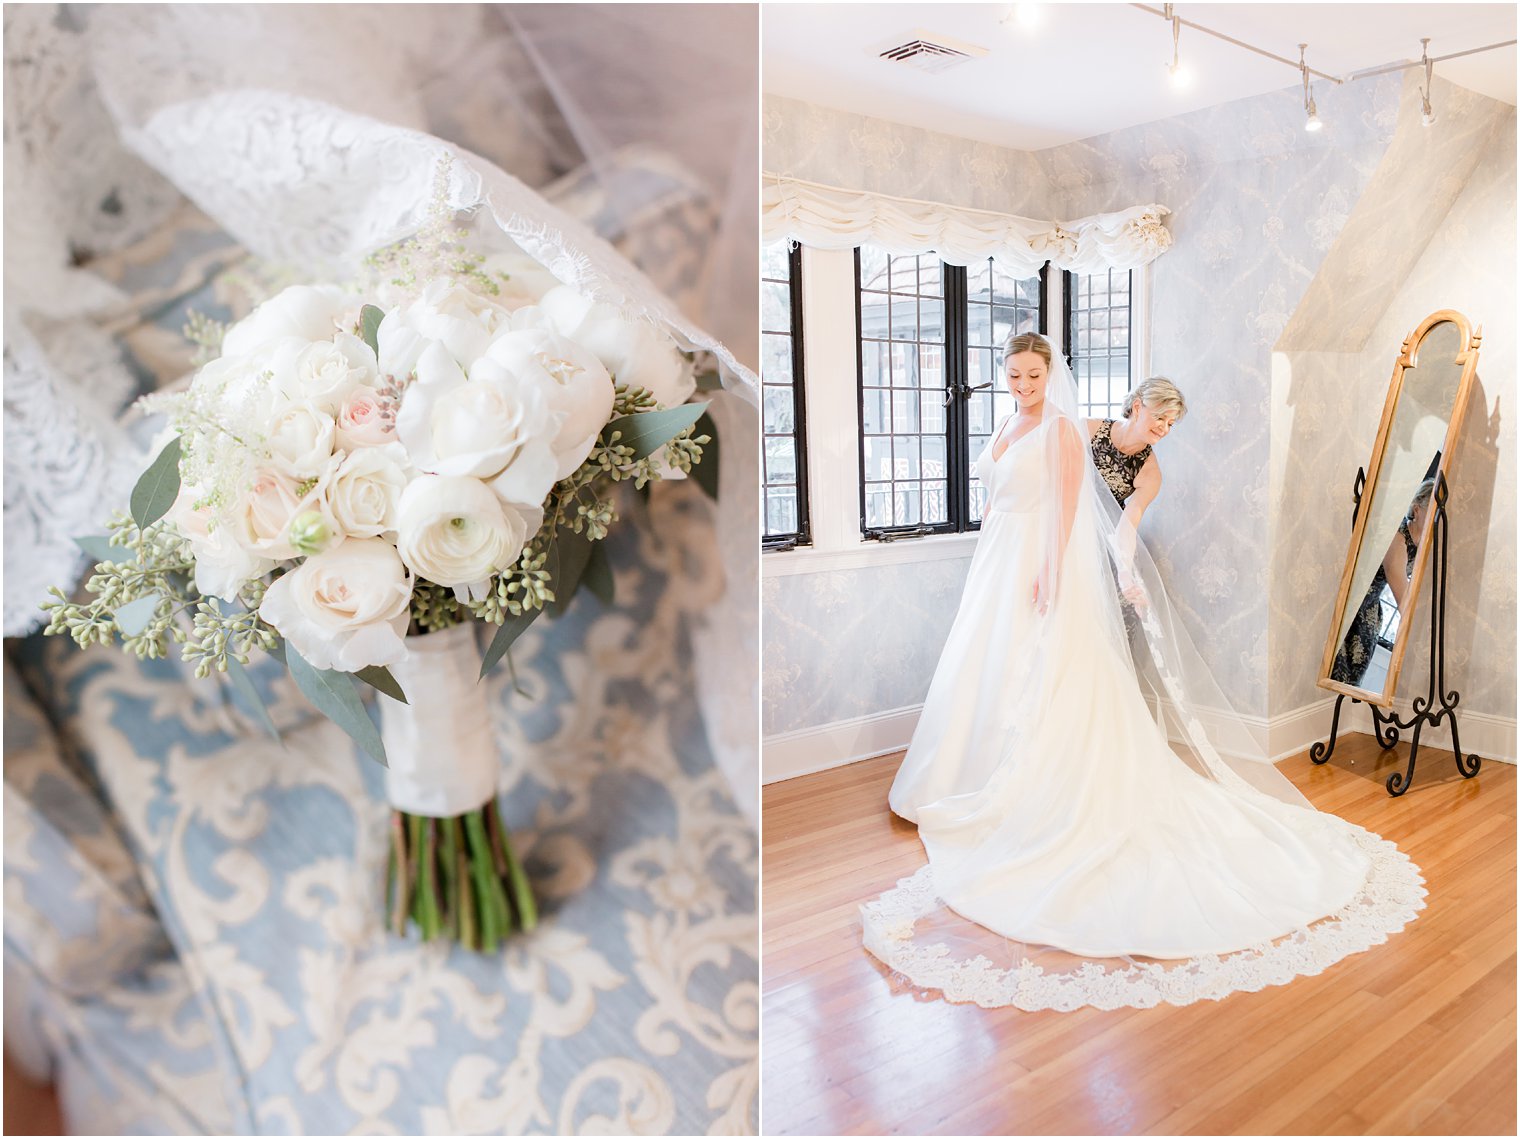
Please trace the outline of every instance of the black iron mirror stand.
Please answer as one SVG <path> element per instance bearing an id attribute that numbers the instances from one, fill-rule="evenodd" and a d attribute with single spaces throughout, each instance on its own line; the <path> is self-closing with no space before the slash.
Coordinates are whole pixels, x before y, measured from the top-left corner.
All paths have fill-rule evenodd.
<path id="1" fill-rule="evenodd" d="M 1410 717 L 1402 720 L 1395 711 L 1368 704 L 1374 720 L 1375 736 L 1384 752 L 1398 744 L 1401 731 L 1412 731 L 1407 769 L 1390 774 L 1385 784 L 1391 797 L 1404 794 L 1412 782 L 1422 727 L 1428 722 L 1433 729 L 1449 714 L 1456 770 L 1465 778 L 1472 778 L 1480 769 L 1481 759 L 1474 754 L 1462 754 L 1455 711 L 1460 698 L 1456 690 L 1447 691 L 1444 675 L 1444 640 L 1447 572 L 1448 518 L 1446 508 L 1448 490 L 1444 472 L 1438 472 L 1433 498 L 1431 566 L 1432 570 L 1431 599 L 1430 668 L 1426 695 L 1413 698 Z M 1329 741 L 1316 742 L 1310 750 L 1310 760 L 1316 764 L 1327 763 L 1334 751 L 1342 706 L 1348 695 L 1340 692 L 1335 699 Z M 1353 526 L 1365 486 L 1365 470 L 1359 467 L 1353 493 Z M 1354 704 L 1362 702 L 1356 697 L 1349 697 Z"/>

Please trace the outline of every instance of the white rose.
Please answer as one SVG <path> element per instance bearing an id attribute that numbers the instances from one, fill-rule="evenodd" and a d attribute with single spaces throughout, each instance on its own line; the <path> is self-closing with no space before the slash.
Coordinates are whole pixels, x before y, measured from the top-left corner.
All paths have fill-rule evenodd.
<path id="1" fill-rule="evenodd" d="M 316 477 L 303 479 L 276 466 L 257 469 L 243 498 L 228 513 L 227 521 L 233 537 L 248 552 L 278 561 L 296 557 L 301 551 L 290 541 L 289 526 L 298 515 L 316 512 L 328 523 L 329 532 L 341 538 L 341 534 L 325 500 L 325 492 L 335 461 L 329 458 L 327 468 Z"/>
<path id="2" fill-rule="evenodd" d="M 525 513 L 505 504 L 481 481 L 466 477 L 422 475 L 410 482 L 399 501 L 397 551 L 413 573 L 436 584 L 467 589 L 472 597 L 480 597 L 489 576 L 509 567 L 517 558 L 531 533 Z"/>
<path id="3" fill-rule="evenodd" d="M 595 301 L 564 285 L 547 293 L 538 305 L 552 329 L 586 347 L 600 359 L 617 383 L 647 388 L 663 406 L 672 407 L 685 402 L 695 390 L 694 369 L 671 338 L 650 321 L 624 318 L 612 305 Z"/>
<path id="4" fill-rule="evenodd" d="M 351 537 L 373 537 L 395 531 L 399 499 L 408 482 L 404 466 L 404 455 L 398 445 L 383 447 L 367 447 L 350 453 L 335 470 L 327 490 L 328 507 L 341 532 Z"/>
<path id="5" fill-rule="evenodd" d="M 288 404 L 275 413 L 270 423 L 267 439 L 275 460 L 284 470 L 300 479 L 313 477 L 326 467 L 333 454 L 336 426 L 332 416 L 310 402 Z"/>
<path id="6" fill-rule="evenodd" d="M 476 362 L 469 380 L 447 352 L 435 343 L 418 360 L 416 381 L 407 389 L 396 417 L 396 432 L 414 466 L 425 473 L 486 479 L 505 502 L 534 506 L 541 503 L 555 481 L 558 466 L 552 445 L 559 428 L 540 387 L 487 358 Z"/>
<path id="7" fill-rule="evenodd" d="M 335 286 L 298 286 L 290 287 L 256 307 L 249 315 L 227 330 L 222 343 L 222 356 L 247 355 L 264 344 L 290 336 L 307 342 L 331 340 L 338 327 L 337 320 L 354 305 L 354 299 Z"/>
<path id="8" fill-rule="evenodd" d="M 206 595 L 235 600 L 240 590 L 247 582 L 268 572 L 276 565 L 272 560 L 256 556 L 241 547 L 234 539 L 227 524 L 217 524 L 214 513 L 209 507 L 194 508 L 204 491 L 183 484 L 180 491 L 166 518 L 189 542 L 195 562 L 194 578 L 197 590 Z"/>
<path id="9" fill-rule="evenodd" d="M 214 405 L 220 417 L 242 423 L 262 423 L 268 420 L 282 399 L 265 360 L 252 356 L 225 356 L 204 365 L 191 380 L 190 391 L 198 402 Z"/>
<path id="10" fill-rule="evenodd" d="M 394 422 L 395 414 L 394 402 L 371 389 L 362 387 L 354 390 L 347 396 L 338 412 L 336 420 L 338 445 L 349 452 L 359 448 L 387 445 L 396 441 Z"/>
<path id="11" fill-rule="evenodd" d="M 357 388 L 373 386 L 377 378 L 377 362 L 375 354 L 365 342 L 350 334 L 339 332 L 333 340 L 310 342 L 295 356 L 287 394 L 293 399 L 311 402 L 328 413 L 336 413 L 350 393 Z"/>
<path id="12" fill-rule="evenodd" d="M 382 320 L 377 333 L 380 372 L 402 380 L 412 372 L 428 346 L 433 343 L 440 344 L 455 361 L 467 365 L 483 354 L 498 331 L 509 325 L 510 312 L 447 278 L 431 281 L 417 300 L 391 310 Z"/>
<path id="13" fill-rule="evenodd" d="M 300 566 L 277 579 L 267 591 L 258 610 L 262 618 L 279 631 L 303 658 L 316 668 L 353 672 L 372 665 L 393 665 L 406 657 L 405 637 L 413 584 L 396 550 L 381 539 L 356 539 L 307 558 Z"/>
<path id="14" fill-rule="evenodd" d="M 598 358 L 590 350 L 548 329 L 526 328 L 505 333 L 492 344 L 485 359 L 501 365 L 513 376 L 531 383 L 543 393 L 550 411 L 560 422 L 552 443 L 556 461 L 555 480 L 567 477 L 583 463 L 612 412 L 615 394 L 613 382 Z M 490 372 L 477 362 L 471 377 L 477 379 Z"/>

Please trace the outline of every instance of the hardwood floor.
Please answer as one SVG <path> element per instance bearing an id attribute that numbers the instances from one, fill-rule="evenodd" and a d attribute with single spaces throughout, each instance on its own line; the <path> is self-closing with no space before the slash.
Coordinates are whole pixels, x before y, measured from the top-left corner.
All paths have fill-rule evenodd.
<path id="1" fill-rule="evenodd" d="M 1388 797 L 1382 780 L 1407 760 L 1406 744 L 1383 756 L 1370 735 L 1345 736 L 1325 768 L 1300 755 L 1279 765 L 1314 803 L 1394 840 L 1422 869 L 1429 893 L 1420 918 L 1387 943 L 1285 986 L 1180 1008 L 1032 1013 L 954 1004 L 902 985 L 860 947 L 857 906 L 923 865 L 915 828 L 889 814 L 885 798 L 901 753 L 766 787 L 763 806 L 762 1129 L 764 1134 L 1516 1134 L 1516 769 L 1489 761 L 1471 782 L 1459 779 L 1449 753 L 1423 749 L 1413 788 L 1399 800 Z"/>

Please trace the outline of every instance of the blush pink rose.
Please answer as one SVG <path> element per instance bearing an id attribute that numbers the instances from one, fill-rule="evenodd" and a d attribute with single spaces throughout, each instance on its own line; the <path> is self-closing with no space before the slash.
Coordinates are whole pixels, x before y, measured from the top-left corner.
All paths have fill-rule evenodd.
<path id="1" fill-rule="evenodd" d="M 337 437 L 340 447 L 349 451 L 363 447 L 380 446 L 397 441 L 394 431 L 394 405 L 391 400 L 368 388 L 359 388 L 349 394 L 342 404 L 337 417 Z"/>

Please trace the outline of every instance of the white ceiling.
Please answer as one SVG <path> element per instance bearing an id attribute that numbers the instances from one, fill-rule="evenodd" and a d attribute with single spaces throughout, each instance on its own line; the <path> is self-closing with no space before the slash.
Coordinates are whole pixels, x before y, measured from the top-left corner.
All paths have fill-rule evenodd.
<path id="1" fill-rule="evenodd" d="M 1036 150 L 1299 84 L 1295 69 L 1183 26 L 1180 55 L 1193 80 L 1178 90 L 1165 71 L 1171 59 L 1171 26 L 1163 19 L 1127 3 L 1034 3 L 1034 27 L 1002 22 L 1014 4 L 762 4 L 762 81 L 765 92 L 1019 149 Z M 1309 66 L 1335 76 L 1420 56 L 1420 38 L 1428 36 L 1433 57 L 1516 38 L 1515 3 L 1176 4 L 1177 15 L 1296 61 L 1299 42 L 1307 42 Z M 1510 47 L 1436 65 L 1437 76 L 1511 104 L 1516 103 L 1516 48 Z M 936 33 L 991 50 L 942 74 L 928 74 L 877 58 L 880 52 L 921 32 Z"/>

